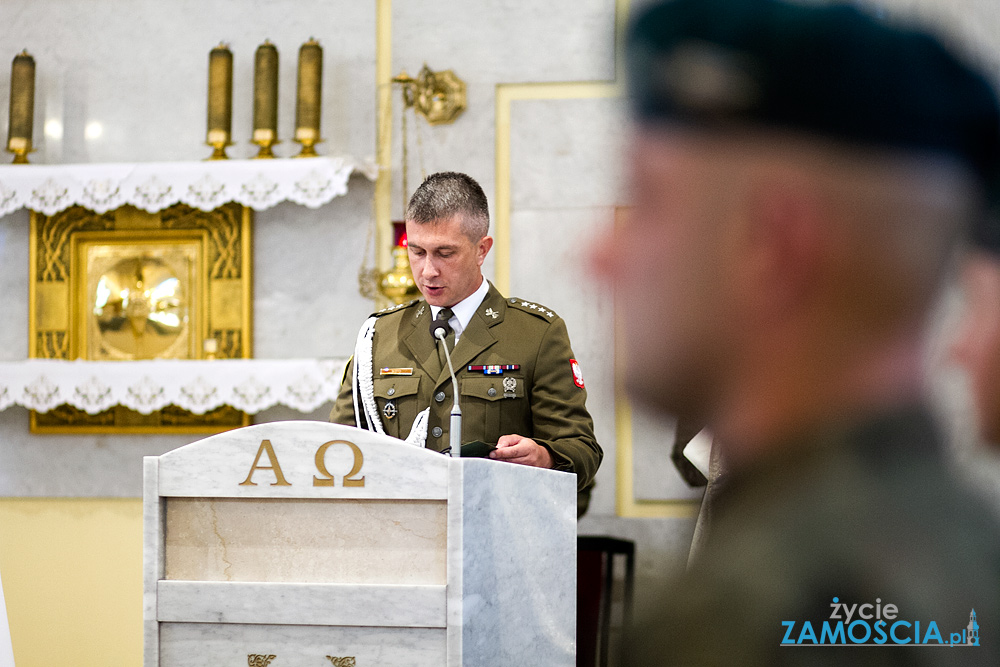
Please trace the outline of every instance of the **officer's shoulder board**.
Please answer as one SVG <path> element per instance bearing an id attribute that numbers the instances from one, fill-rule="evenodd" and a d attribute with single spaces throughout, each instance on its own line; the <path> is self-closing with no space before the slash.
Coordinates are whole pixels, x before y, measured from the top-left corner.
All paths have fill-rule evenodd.
<path id="1" fill-rule="evenodd" d="M 403 311 L 421 302 L 418 298 L 405 303 L 394 305 L 372 313 L 371 317 L 382 317 L 389 314 Z"/>
<path id="2" fill-rule="evenodd" d="M 544 306 L 525 300 L 518 298 L 509 298 L 507 301 L 509 307 L 529 313 L 550 322 L 557 317 L 556 313 Z"/>

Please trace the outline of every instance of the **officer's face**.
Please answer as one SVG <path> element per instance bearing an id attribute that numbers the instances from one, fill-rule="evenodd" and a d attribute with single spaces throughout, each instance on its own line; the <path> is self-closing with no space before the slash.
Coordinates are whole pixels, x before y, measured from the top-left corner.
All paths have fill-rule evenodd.
<path id="1" fill-rule="evenodd" d="M 718 370 L 727 355 L 725 263 L 732 246 L 723 232 L 728 214 L 724 159 L 692 138 L 660 130 L 639 130 L 634 137 L 629 155 L 630 187 L 633 205 L 607 238 L 599 239 L 593 249 L 594 267 L 614 287 L 617 313 L 624 326 L 626 384 L 632 397 L 661 409 L 695 419 L 705 419 Z"/>
<path id="2" fill-rule="evenodd" d="M 480 285 L 482 280 L 481 267 L 492 245 L 492 238 L 487 235 L 475 242 L 462 232 L 461 218 L 457 216 L 422 224 L 406 221 L 406 228 L 409 256 L 413 276 L 418 288 L 429 304 L 436 306 L 451 307 L 472 294 Z"/>
<path id="3" fill-rule="evenodd" d="M 963 269 L 963 283 L 966 299 L 965 312 L 951 350 L 953 358 L 966 369 L 976 409 L 981 435 L 993 445 L 1000 444 L 1000 261 L 995 257 L 977 254 L 967 260 Z"/>

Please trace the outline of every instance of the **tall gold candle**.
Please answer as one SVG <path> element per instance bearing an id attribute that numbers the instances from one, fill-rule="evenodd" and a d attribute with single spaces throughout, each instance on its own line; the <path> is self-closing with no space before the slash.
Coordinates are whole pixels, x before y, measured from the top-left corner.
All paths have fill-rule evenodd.
<path id="1" fill-rule="evenodd" d="M 25 49 L 14 58 L 12 65 L 9 116 L 9 128 L 7 150 L 16 154 L 14 163 L 27 163 L 26 154 L 31 151 L 32 144 L 35 77 L 35 62 Z"/>
<path id="2" fill-rule="evenodd" d="M 208 109 L 208 120 L 207 143 L 217 149 L 212 158 L 225 159 L 225 146 L 229 145 L 231 136 L 232 102 L 233 68 L 233 54 L 224 42 L 211 50 L 209 60 Z"/>
<path id="3" fill-rule="evenodd" d="M 316 40 L 312 38 L 300 47 L 298 66 L 296 119 L 295 140 L 303 144 L 302 155 L 316 155 L 313 146 L 321 141 L 320 136 L 322 63 L 322 49 Z"/>
<path id="4" fill-rule="evenodd" d="M 267 152 L 267 156 L 271 156 L 270 146 L 277 142 L 278 86 L 278 50 L 268 39 L 257 48 L 255 55 L 253 125 L 253 142 L 263 147 L 261 153 Z"/>

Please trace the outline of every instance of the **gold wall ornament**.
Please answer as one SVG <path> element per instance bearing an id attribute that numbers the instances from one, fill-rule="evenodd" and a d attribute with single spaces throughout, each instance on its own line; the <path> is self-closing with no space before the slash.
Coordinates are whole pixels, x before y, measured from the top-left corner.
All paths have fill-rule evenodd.
<path id="1" fill-rule="evenodd" d="M 27 156 L 32 150 L 35 79 L 35 63 L 33 57 L 24 49 L 12 62 L 7 151 L 15 154 L 13 164 L 28 164 Z"/>
<path id="2" fill-rule="evenodd" d="M 274 654 L 248 654 L 247 658 L 249 667 L 267 667 L 277 656 Z"/>
<path id="3" fill-rule="evenodd" d="M 412 108 L 426 119 L 431 125 L 450 124 L 466 109 L 466 84 L 451 70 L 434 72 L 425 64 L 414 80 L 404 70 L 392 81 L 402 86 L 404 106 Z"/>
<path id="4" fill-rule="evenodd" d="M 233 74 L 233 54 L 224 41 L 210 51 L 209 60 L 208 95 L 207 144 L 215 150 L 208 160 L 227 159 L 225 148 L 232 145 L 231 136 Z"/>
<path id="5" fill-rule="evenodd" d="M 251 358 L 251 234 L 252 210 L 232 202 L 208 213 L 180 203 L 153 215 L 128 205 L 101 215 L 76 205 L 51 216 L 31 212 L 29 307 L 29 357 L 38 358 L 103 360 Z M 118 405 L 94 416 L 66 404 L 46 413 L 31 412 L 32 432 L 80 433 L 135 432 L 211 433 L 249 424 L 249 416 L 226 405 L 199 416 L 172 405 L 146 416 Z"/>
<path id="6" fill-rule="evenodd" d="M 322 48 L 314 38 L 300 46 L 298 64 L 297 83 L 296 118 L 294 140 L 302 145 L 302 151 L 294 157 L 314 157 L 318 155 L 315 149 L 315 145 L 322 142 L 320 131 L 322 89 Z"/>
<path id="7" fill-rule="evenodd" d="M 277 132 L 279 57 L 277 49 L 268 39 L 257 48 L 255 55 L 254 88 L 253 128 L 252 142 L 261 148 L 256 158 L 275 158 L 271 147 L 279 143 Z"/>

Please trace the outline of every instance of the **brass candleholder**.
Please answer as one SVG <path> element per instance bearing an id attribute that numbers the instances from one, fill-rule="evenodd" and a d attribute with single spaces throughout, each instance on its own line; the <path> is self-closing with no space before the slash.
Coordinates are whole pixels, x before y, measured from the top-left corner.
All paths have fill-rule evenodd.
<path id="1" fill-rule="evenodd" d="M 206 143 L 215 150 L 208 160 L 228 159 L 225 149 L 232 144 L 231 138 L 233 70 L 233 54 L 225 43 L 221 43 L 210 51 L 209 66 L 208 101 L 208 126 Z"/>
<path id="2" fill-rule="evenodd" d="M 294 157 L 314 157 L 319 156 L 314 147 L 322 141 L 320 133 L 322 75 L 322 48 L 315 39 L 311 38 L 300 47 L 298 64 L 296 118 L 294 140 L 302 145 L 302 151 Z"/>
<path id="3" fill-rule="evenodd" d="M 226 147 L 234 145 L 229 139 L 228 133 L 224 133 L 220 131 L 209 131 L 206 144 L 214 149 L 212 155 L 205 159 L 209 161 L 216 160 L 224 160 L 229 158 L 226 152 Z"/>
<path id="4" fill-rule="evenodd" d="M 28 164 L 27 156 L 32 150 L 33 118 L 34 112 L 35 60 L 24 50 L 14 58 L 12 65 L 7 150 L 15 155 L 13 164 Z"/>
<path id="5" fill-rule="evenodd" d="M 308 128 L 300 128 L 296 130 L 295 141 L 301 144 L 302 148 L 300 152 L 293 157 L 298 158 L 315 157 L 319 156 L 318 152 L 315 150 L 315 146 L 324 140 L 318 137 L 318 133 L 310 131 L 307 132 Z"/>
<path id="6" fill-rule="evenodd" d="M 253 138 L 251 142 L 259 147 L 259 151 L 253 159 L 273 159 L 276 157 L 273 152 L 272 146 L 282 143 L 274 138 L 274 133 L 270 131 L 261 131 L 255 130 Z"/>
<path id="7" fill-rule="evenodd" d="M 255 55 L 253 127 L 252 143 L 261 147 L 255 159 L 271 159 L 275 157 L 271 147 L 279 143 L 277 135 L 278 99 L 278 50 L 268 39 L 257 48 Z"/>
<path id="8" fill-rule="evenodd" d="M 32 143 L 30 139 L 16 138 L 10 138 L 8 142 L 7 152 L 15 154 L 12 164 L 30 164 L 27 155 L 33 152 Z"/>

